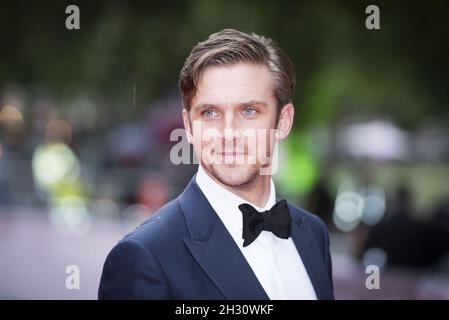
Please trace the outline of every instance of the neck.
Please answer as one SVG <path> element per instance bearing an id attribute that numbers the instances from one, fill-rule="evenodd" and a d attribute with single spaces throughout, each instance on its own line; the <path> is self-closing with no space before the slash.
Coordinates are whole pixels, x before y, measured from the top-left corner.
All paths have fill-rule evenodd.
<path id="1" fill-rule="evenodd" d="M 224 188 L 229 191 L 243 199 L 261 208 L 265 206 L 269 198 L 270 193 L 270 189 L 271 175 L 256 175 L 254 179 L 242 185 L 236 186 L 232 186 L 226 185 L 221 182 L 214 177 L 205 170 L 208 175 L 217 183 Z"/>
<path id="2" fill-rule="evenodd" d="M 226 189 L 242 198 L 247 201 L 261 208 L 265 206 L 268 200 L 270 193 L 270 175 L 258 175 L 257 178 L 247 184 L 241 186 L 235 187 L 224 186 Z"/>

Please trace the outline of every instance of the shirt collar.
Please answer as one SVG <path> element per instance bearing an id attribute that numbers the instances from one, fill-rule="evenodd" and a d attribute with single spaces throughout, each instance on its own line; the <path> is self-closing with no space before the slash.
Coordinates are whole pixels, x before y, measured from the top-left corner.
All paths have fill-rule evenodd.
<path id="1" fill-rule="evenodd" d="M 241 233 L 242 229 L 242 214 L 238 207 L 241 203 L 249 203 L 257 210 L 261 212 L 268 210 L 276 203 L 275 187 L 271 178 L 270 181 L 270 192 L 267 203 L 261 208 L 247 201 L 224 188 L 215 181 L 209 176 L 201 165 L 199 165 L 196 177 L 196 181 L 201 190 L 204 194 L 212 207 L 218 215 L 228 230 L 232 233 Z"/>

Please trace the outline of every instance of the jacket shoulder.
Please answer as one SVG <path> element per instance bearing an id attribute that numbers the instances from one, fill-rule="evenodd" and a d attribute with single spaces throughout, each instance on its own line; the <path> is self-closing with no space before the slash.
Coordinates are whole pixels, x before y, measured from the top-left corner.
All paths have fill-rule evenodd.
<path id="1" fill-rule="evenodd" d="M 149 218 L 124 237 L 120 242 L 131 240 L 142 244 L 147 247 L 154 247 L 158 244 L 167 244 L 174 239 L 182 237 L 185 233 L 187 231 L 184 216 L 176 198 L 173 200 L 167 203 L 159 209 Z"/>

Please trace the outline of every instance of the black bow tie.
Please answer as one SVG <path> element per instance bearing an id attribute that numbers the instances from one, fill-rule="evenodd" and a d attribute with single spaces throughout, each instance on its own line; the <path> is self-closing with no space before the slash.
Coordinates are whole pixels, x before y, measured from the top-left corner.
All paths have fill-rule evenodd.
<path id="1" fill-rule="evenodd" d="M 245 247 L 252 243 L 259 235 L 262 230 L 271 231 L 277 236 L 284 239 L 289 239 L 291 232 L 291 219 L 286 199 L 278 202 L 269 210 L 262 212 L 257 211 L 254 207 L 249 204 L 245 203 L 238 206 L 243 215 L 243 232 L 242 237 L 244 240 L 243 246 Z"/>

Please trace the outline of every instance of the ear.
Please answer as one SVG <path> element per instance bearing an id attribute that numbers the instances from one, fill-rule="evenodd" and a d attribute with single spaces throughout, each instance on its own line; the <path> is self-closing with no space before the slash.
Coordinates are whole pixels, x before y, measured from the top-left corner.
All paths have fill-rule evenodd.
<path id="1" fill-rule="evenodd" d="M 189 112 L 184 108 L 182 111 L 182 115 L 184 127 L 186 131 L 187 138 L 189 143 L 192 144 L 193 142 L 193 138 L 191 124 L 189 114 Z"/>
<path id="2" fill-rule="evenodd" d="M 289 134 L 291 130 L 293 124 L 294 114 L 294 107 L 292 103 L 288 103 L 281 109 L 281 113 L 280 113 L 276 135 L 276 139 L 278 140 L 282 140 L 286 138 Z"/>

